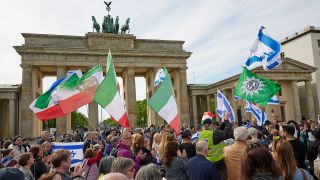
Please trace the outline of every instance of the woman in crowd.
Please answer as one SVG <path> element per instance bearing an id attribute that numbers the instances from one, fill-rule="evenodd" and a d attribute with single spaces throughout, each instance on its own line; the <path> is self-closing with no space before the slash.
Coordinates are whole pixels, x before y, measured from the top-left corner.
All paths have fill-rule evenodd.
<path id="1" fill-rule="evenodd" d="M 99 149 L 97 150 L 93 149 L 95 148 L 90 148 L 85 151 L 84 158 L 85 159 L 83 163 L 83 166 L 85 173 L 86 171 L 85 178 L 89 180 L 94 180 L 98 178 L 99 176 L 99 170 L 98 165 L 100 160 L 102 156 L 102 146 L 99 145 Z"/>
<path id="2" fill-rule="evenodd" d="M 149 164 L 140 168 L 136 176 L 135 180 L 161 180 L 162 178 L 160 169 L 157 165 L 150 163 L 152 164 Z"/>
<path id="3" fill-rule="evenodd" d="M 111 173 L 121 173 L 127 176 L 128 178 L 133 180 L 134 178 L 134 161 L 132 159 L 120 157 L 117 157 L 112 163 L 111 169 Z"/>
<path id="4" fill-rule="evenodd" d="M 283 180 L 301 180 L 303 179 L 308 180 L 312 179 L 309 173 L 303 169 L 299 169 L 296 164 L 294 154 L 291 146 L 289 142 L 281 139 L 279 140 L 274 141 L 273 146 L 273 154 L 277 165 L 278 165 Z"/>
<path id="5" fill-rule="evenodd" d="M 146 165 L 150 163 L 155 162 L 155 160 L 152 156 L 151 151 L 147 149 L 148 145 L 145 140 L 146 140 L 143 135 L 137 134 L 136 133 L 133 140 L 132 149 L 132 150 L 135 156 L 141 151 L 145 154 L 145 158 L 141 160 L 140 165 L 141 166 Z"/>
<path id="6" fill-rule="evenodd" d="M 43 151 L 41 147 L 41 145 L 34 145 L 36 146 L 32 146 L 29 152 L 31 152 L 33 156 L 34 160 L 34 164 L 32 165 L 31 170 L 33 174 L 36 179 L 40 178 L 41 175 L 48 172 L 48 170 L 45 164 L 42 160 L 43 156 Z"/>
<path id="7" fill-rule="evenodd" d="M 23 145 L 22 138 L 22 137 L 18 135 L 19 136 L 15 136 L 13 139 L 13 143 L 8 147 L 11 148 L 12 148 L 14 153 L 14 158 L 17 159 L 18 159 L 20 154 L 25 153 L 25 150 L 22 145 Z"/>
<path id="8" fill-rule="evenodd" d="M 99 169 L 100 171 L 99 172 L 100 174 L 98 179 L 99 179 L 103 176 L 109 173 L 110 173 L 111 169 L 111 167 L 112 163 L 115 158 L 116 157 L 110 156 L 103 158 L 100 162 Z"/>
<path id="9" fill-rule="evenodd" d="M 5 167 L 14 167 L 17 163 L 17 162 L 14 158 L 14 153 L 12 149 L 7 149 L 2 151 L 3 157 L 1 161 L 1 164 Z"/>
<path id="10" fill-rule="evenodd" d="M 159 146 L 161 142 L 161 134 L 159 133 L 155 133 L 153 137 L 152 145 L 151 149 L 155 155 L 156 160 L 157 164 L 160 164 L 160 159 L 159 150 Z"/>
<path id="11" fill-rule="evenodd" d="M 173 180 L 185 180 L 187 179 L 186 168 L 186 156 L 187 156 L 185 151 L 182 151 L 185 153 L 181 154 L 181 153 L 178 147 L 179 147 L 178 143 L 175 141 L 169 141 L 166 146 L 166 148 L 163 160 L 163 164 L 165 167 L 166 175 L 164 176 L 168 179 Z"/>
<path id="12" fill-rule="evenodd" d="M 265 146 L 258 144 L 252 144 L 246 149 L 244 157 L 242 161 L 242 173 L 246 180 L 259 180 L 257 179 L 269 180 L 280 179 L 280 174 L 279 170 L 276 165 L 271 153 L 269 151 Z"/>
<path id="13" fill-rule="evenodd" d="M 35 179 L 31 171 L 31 167 L 34 163 L 34 159 L 32 154 L 30 153 L 23 153 L 25 154 L 21 154 L 19 158 L 18 162 L 20 166 L 19 170 L 23 172 L 25 176 L 25 180 L 35 180 Z"/>

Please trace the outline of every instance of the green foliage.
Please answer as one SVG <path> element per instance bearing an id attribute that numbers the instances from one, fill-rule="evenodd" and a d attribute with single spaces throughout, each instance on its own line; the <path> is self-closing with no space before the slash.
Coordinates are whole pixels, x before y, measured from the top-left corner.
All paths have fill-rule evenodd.
<path id="1" fill-rule="evenodd" d="M 137 125 L 141 127 L 147 125 L 147 100 L 145 99 L 141 101 L 137 101 L 136 103 L 137 111 Z"/>
<path id="2" fill-rule="evenodd" d="M 88 118 L 81 113 L 79 112 L 74 111 L 76 112 L 72 112 L 71 115 L 71 121 L 72 127 L 73 129 L 80 128 L 84 128 L 88 127 Z"/>
<path id="3" fill-rule="evenodd" d="M 108 118 L 103 121 L 103 125 L 109 127 L 116 126 L 120 125 L 118 123 L 111 118 Z"/>

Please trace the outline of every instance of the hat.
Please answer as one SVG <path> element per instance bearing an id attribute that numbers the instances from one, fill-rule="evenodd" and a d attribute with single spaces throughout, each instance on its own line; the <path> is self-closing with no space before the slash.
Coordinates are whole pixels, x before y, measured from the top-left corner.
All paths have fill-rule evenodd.
<path id="1" fill-rule="evenodd" d="M 24 180 L 25 178 L 25 177 L 24 173 L 19 170 L 20 169 L 14 168 L 4 168 L 0 169 L 0 180 L 14 179 L 15 180 Z"/>
<path id="2" fill-rule="evenodd" d="M 293 120 L 289 120 L 291 121 L 288 121 L 288 124 L 292 123 L 296 125 L 297 125 L 297 122 Z"/>
<path id="3" fill-rule="evenodd" d="M 97 149 L 101 147 L 101 145 L 100 144 L 96 144 L 92 147 L 95 149 Z"/>
<path id="4" fill-rule="evenodd" d="M 213 123 L 213 120 L 209 118 L 202 120 L 201 121 L 201 125 L 209 124 L 209 125 Z"/>
<path id="5" fill-rule="evenodd" d="M 269 120 L 265 120 L 264 125 L 268 125 L 272 124 Z"/>

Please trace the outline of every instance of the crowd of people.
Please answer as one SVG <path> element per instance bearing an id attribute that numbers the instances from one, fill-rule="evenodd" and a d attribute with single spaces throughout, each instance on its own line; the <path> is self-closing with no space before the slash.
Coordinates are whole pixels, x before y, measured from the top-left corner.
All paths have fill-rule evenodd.
<path id="1" fill-rule="evenodd" d="M 241 123 L 229 122 L 229 113 L 226 113 L 223 119 L 217 121 L 211 118 L 203 119 L 200 124 L 193 126 L 184 125 L 178 134 L 168 125 L 163 125 L 159 127 L 151 126 L 147 128 L 126 129 L 118 128 L 108 128 L 102 131 L 72 132 L 59 137 L 61 142 L 83 142 L 83 155 L 84 159 L 81 165 L 71 167 L 71 153 L 66 149 L 52 150 L 52 143 L 58 140 L 47 131 L 43 131 L 39 140 L 35 143 L 30 143 L 31 139 L 19 135 L 9 139 L 1 141 L 0 166 L 0 179 L 55 180 L 83 179 L 94 180 L 98 179 L 115 180 L 159 180 L 163 179 L 172 180 L 218 180 L 222 179 L 239 180 L 266 180 L 271 179 L 300 180 L 318 179 L 320 175 L 320 130 L 314 122 L 303 120 L 298 123 L 294 121 L 287 122 L 266 120 L 263 126 L 258 126 L 256 119 L 248 120 L 244 116 Z"/>

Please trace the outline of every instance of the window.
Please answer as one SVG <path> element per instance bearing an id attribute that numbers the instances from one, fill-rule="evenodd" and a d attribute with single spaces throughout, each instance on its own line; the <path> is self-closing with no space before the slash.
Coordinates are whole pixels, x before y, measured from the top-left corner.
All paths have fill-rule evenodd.
<path id="1" fill-rule="evenodd" d="M 318 40 L 318 47 L 320 47 L 320 40 Z"/>
<path id="2" fill-rule="evenodd" d="M 280 86 L 279 92 L 279 96 L 282 96 L 282 88 Z"/>
<path id="3" fill-rule="evenodd" d="M 285 53 L 283 51 L 282 53 L 281 51 L 280 56 L 281 59 L 285 57 Z"/>

